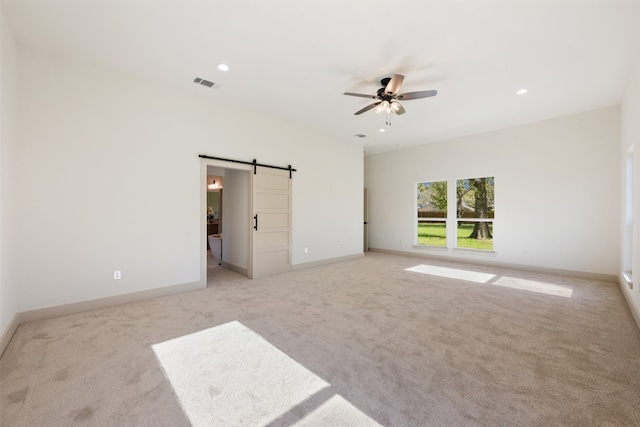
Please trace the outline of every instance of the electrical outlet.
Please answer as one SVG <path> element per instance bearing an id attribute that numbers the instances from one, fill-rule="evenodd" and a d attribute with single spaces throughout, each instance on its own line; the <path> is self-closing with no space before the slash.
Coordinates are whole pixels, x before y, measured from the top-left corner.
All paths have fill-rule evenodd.
<path id="1" fill-rule="evenodd" d="M 113 275 L 113 279 L 116 280 L 120 280 L 121 278 L 121 271 L 114 271 Z"/>

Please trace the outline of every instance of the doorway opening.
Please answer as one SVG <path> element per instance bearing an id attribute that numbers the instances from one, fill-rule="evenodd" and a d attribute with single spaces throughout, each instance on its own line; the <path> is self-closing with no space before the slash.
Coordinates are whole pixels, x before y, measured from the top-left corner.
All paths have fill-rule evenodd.
<path id="1" fill-rule="evenodd" d="M 201 277 L 205 278 L 208 287 L 222 282 L 251 277 L 251 267 L 250 263 L 251 245 L 249 228 L 251 183 L 249 168 L 227 162 L 212 160 L 202 160 L 201 183 L 202 192 L 201 209 L 202 238 L 201 243 L 202 252 L 201 263 L 202 268 Z"/>
<path id="2" fill-rule="evenodd" d="M 237 277 L 258 278 L 291 271 L 291 237 L 292 173 L 296 169 L 258 164 L 255 160 L 251 163 L 211 157 L 201 156 L 201 280 L 209 285 L 208 271 L 230 271 L 236 273 Z M 219 177 L 224 186 L 219 193 L 217 220 L 216 224 L 216 206 L 208 206 L 208 188 L 216 189 L 215 177 Z M 216 263 L 225 270 L 215 270 Z M 216 234 L 209 234 L 209 226 Z"/>

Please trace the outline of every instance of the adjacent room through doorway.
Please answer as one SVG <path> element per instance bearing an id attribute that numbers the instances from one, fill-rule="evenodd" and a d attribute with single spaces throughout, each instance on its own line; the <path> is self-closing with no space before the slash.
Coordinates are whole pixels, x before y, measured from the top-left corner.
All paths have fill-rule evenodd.
<path id="1" fill-rule="evenodd" d="M 204 227 L 205 239 L 204 245 L 206 257 L 203 263 L 206 267 L 206 276 L 208 286 L 217 282 L 248 276 L 248 270 L 250 254 L 249 237 L 249 223 L 250 211 L 249 203 L 250 185 L 249 172 L 228 167 L 220 162 L 208 160 L 206 166 L 206 180 L 203 185 L 206 196 Z"/>

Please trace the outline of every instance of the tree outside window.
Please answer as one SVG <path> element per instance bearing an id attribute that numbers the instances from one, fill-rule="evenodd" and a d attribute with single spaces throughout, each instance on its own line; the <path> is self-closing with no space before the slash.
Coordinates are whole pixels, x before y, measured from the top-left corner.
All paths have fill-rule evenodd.
<path id="1" fill-rule="evenodd" d="M 456 181 L 456 188 L 457 198 L 456 202 L 457 212 L 457 247 L 487 250 L 493 250 L 493 224 L 495 212 L 494 199 L 494 177 L 481 177 L 483 178 L 462 179 Z"/>

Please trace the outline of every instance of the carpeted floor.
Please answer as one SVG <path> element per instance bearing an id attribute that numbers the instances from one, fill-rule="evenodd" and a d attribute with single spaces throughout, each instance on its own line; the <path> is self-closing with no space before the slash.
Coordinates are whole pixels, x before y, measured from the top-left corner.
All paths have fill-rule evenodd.
<path id="1" fill-rule="evenodd" d="M 640 426 L 640 334 L 616 284 L 373 253 L 368 253 L 365 258 L 252 281 L 220 268 L 210 272 L 211 285 L 207 289 L 21 325 L 0 361 L 0 426 L 51 426 L 74 425 L 119 426 L 211 426 L 341 425 L 428 426 Z"/>

